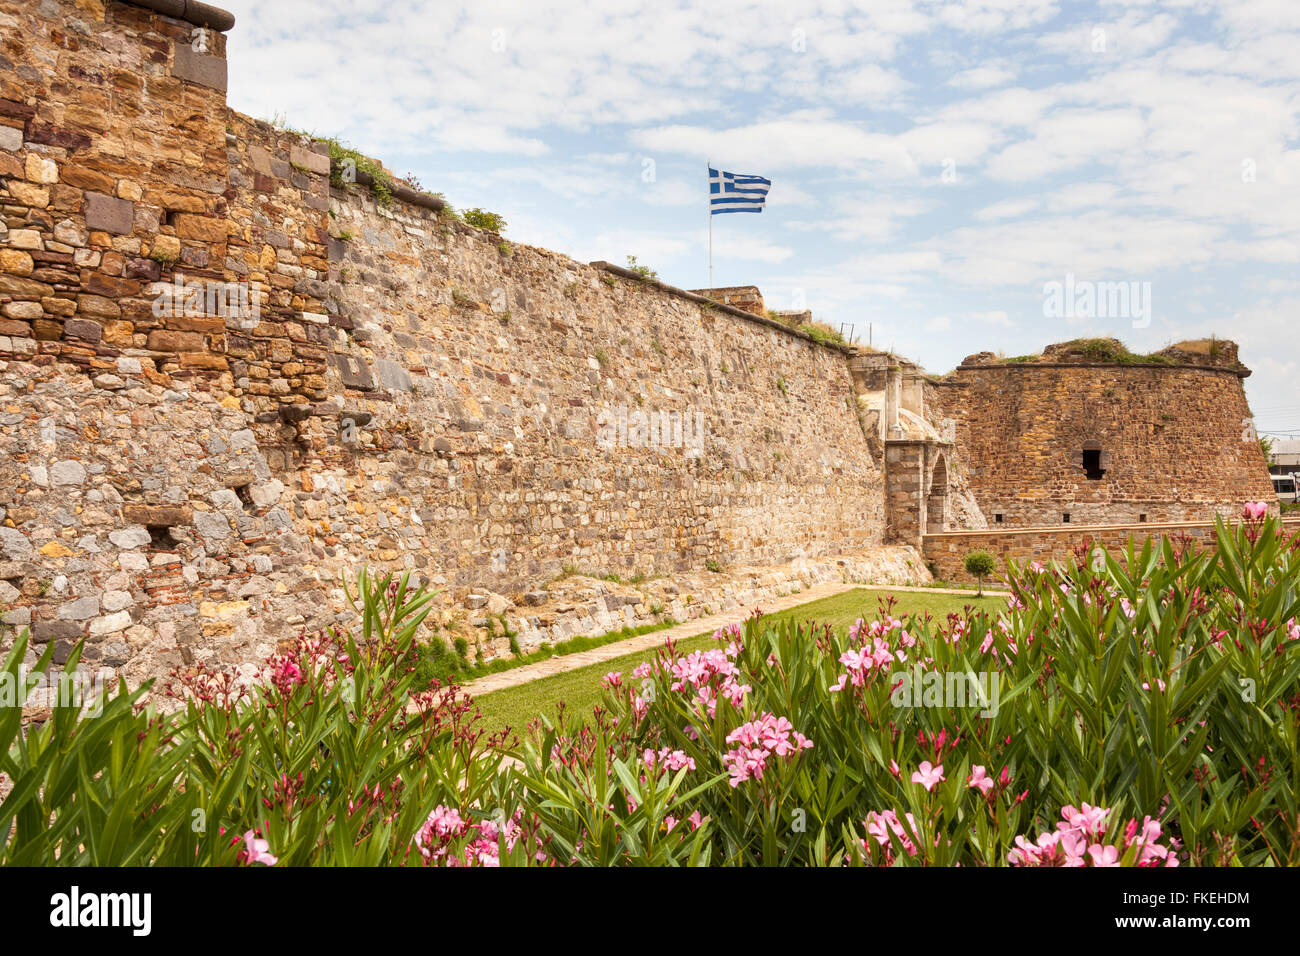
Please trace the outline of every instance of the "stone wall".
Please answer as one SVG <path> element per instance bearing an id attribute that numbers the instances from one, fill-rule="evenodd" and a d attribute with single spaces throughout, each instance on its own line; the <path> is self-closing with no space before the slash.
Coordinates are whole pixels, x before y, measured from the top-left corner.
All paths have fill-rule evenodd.
<path id="1" fill-rule="evenodd" d="M 1200 549 L 1213 548 L 1215 544 L 1215 525 L 1211 522 L 1173 522 L 1154 524 L 1143 523 L 1086 527 L 991 530 L 984 532 L 951 532 L 926 535 L 923 540 L 923 556 L 935 579 L 951 582 L 973 582 L 974 578 L 964 572 L 964 559 L 970 551 L 983 550 L 993 555 L 1001 572 L 1010 558 L 1020 564 L 1035 561 L 1045 565 L 1055 560 L 1063 564 L 1075 558 L 1077 551 L 1090 545 L 1103 547 L 1113 553 L 1124 550 L 1132 539 L 1139 551 L 1148 538 L 1190 539 Z M 1300 531 L 1300 518 L 1283 521 L 1289 535 Z"/>
<path id="2" fill-rule="evenodd" d="M 295 631 L 336 622 L 345 614 L 337 579 L 364 564 L 414 571 L 444 591 L 440 623 L 457 607 L 505 612 L 532 641 L 568 637 L 587 624 L 620 626 L 640 604 L 693 614 L 692 605 L 771 593 L 829 574 L 914 581 L 925 575 L 915 552 L 883 550 L 883 481 L 858 423 L 845 354 L 760 315 L 748 315 L 607 267 L 582 264 L 441 218 L 431 203 L 379 203 L 370 188 L 331 183 L 328 145 L 227 110 L 223 35 L 131 4 L 93 0 L 0 1 L 6 68 L 0 74 L 0 602 L 8 627 L 31 627 L 38 646 L 54 641 L 60 661 L 78 638 L 89 637 L 88 658 L 137 679 L 196 662 L 239 665 L 260 658 Z M 654 581 L 645 598 L 599 614 L 522 598 L 568 568 Z M 691 582 L 684 604 L 660 574 Z"/>
<path id="3" fill-rule="evenodd" d="M 422 523 L 398 522 L 368 532 L 397 542 L 394 550 L 442 569 L 457 584 L 481 583 L 507 590 L 576 562 L 626 575 L 677 572 L 706 564 L 768 564 L 851 551 L 881 541 L 884 526 L 880 470 L 865 449 L 843 352 L 772 326 L 701 305 L 683 296 L 536 248 L 515 244 L 403 204 L 381 207 L 367 189 L 336 189 L 333 228 L 351 239 L 333 243 L 331 318 L 337 325 L 329 386 L 345 422 L 365 420 L 350 444 L 343 433 L 325 452 L 347 451 L 336 473 L 369 478 L 332 508 L 354 508 L 400 491 Z M 636 416 L 664 416 L 684 423 L 680 442 L 636 442 Z M 430 528 L 451 548 L 431 547 Z M 603 428 L 615 447 L 602 447 Z M 617 427 L 628 420 L 626 440 Z"/>
<path id="4" fill-rule="evenodd" d="M 1274 500 L 1263 455 L 1257 441 L 1242 438 L 1249 415 L 1240 368 L 1192 364 L 1144 365 L 982 362 L 968 361 L 932 388 L 944 415 L 955 420 L 958 455 L 967 470 L 970 488 L 989 526 L 1054 526 L 1064 523 L 1095 524 L 1207 520 L 1217 513 L 1236 515 L 1246 500 Z M 1096 450 L 1104 475 L 1092 481 L 1085 472 L 1084 451 Z"/>

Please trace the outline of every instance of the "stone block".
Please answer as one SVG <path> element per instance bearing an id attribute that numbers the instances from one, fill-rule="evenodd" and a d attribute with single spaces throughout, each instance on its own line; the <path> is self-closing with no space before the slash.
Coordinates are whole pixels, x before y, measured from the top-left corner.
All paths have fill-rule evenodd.
<path id="1" fill-rule="evenodd" d="M 134 203 L 97 192 L 87 192 L 85 217 L 88 229 L 118 235 L 130 235 L 134 227 Z"/>
<path id="2" fill-rule="evenodd" d="M 128 502 L 123 505 L 123 519 L 138 525 L 157 527 L 178 527 L 190 525 L 193 518 L 193 511 L 189 505 L 173 504 L 151 504 L 135 502 Z"/>
<path id="3" fill-rule="evenodd" d="M 196 52 L 189 43 L 183 40 L 172 45 L 174 53 L 172 71 L 174 77 L 190 81 L 226 93 L 228 80 L 227 61 L 221 57 Z"/>

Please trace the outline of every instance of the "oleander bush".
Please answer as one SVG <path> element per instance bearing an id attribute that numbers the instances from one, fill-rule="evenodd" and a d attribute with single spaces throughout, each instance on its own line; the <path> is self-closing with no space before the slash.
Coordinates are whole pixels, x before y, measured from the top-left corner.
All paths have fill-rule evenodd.
<path id="1" fill-rule="evenodd" d="M 17 707 L 0 708 L 0 771 L 14 787 L 0 805 L 0 862 L 13 864 L 726 865 L 1300 865 L 1300 792 L 1296 756 L 1300 678 L 1300 545 L 1252 504 L 1241 523 L 1219 522 L 1215 551 L 1200 551 L 1188 540 L 1164 540 L 1116 553 L 1086 547 L 1062 566 L 1010 566 L 1006 612 L 897 618 L 890 601 L 843 632 L 810 623 L 771 625 L 761 615 L 715 633 L 717 647 L 682 655 L 671 645 L 631 673 L 606 675 L 604 706 L 488 740 L 480 731 L 472 703 L 454 688 L 418 689 L 416 637 L 431 597 L 402 578 L 360 576 L 353 593 L 360 623 L 355 633 L 303 636 L 250 683 L 195 668 L 177 676 L 165 691 L 184 706 L 168 713 L 137 691 L 118 690 L 95 717 L 59 706 L 47 722 L 22 727 Z M 10 653 L 4 673 L 16 676 L 26 638 Z"/>

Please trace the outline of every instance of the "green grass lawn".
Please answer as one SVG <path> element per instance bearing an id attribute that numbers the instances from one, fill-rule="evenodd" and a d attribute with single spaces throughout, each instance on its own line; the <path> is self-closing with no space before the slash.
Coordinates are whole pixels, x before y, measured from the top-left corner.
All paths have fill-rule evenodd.
<path id="1" fill-rule="evenodd" d="M 612 670 L 627 674 L 642 661 L 653 657 L 655 650 L 651 649 L 491 693 L 475 699 L 485 717 L 487 730 L 494 731 L 508 726 L 521 735 L 529 720 L 540 713 L 553 715 L 557 704 L 564 702 L 570 714 L 588 714 L 601 698 L 601 678 Z M 801 621 L 814 620 L 821 624 L 829 623 L 838 629 L 847 627 L 860 617 L 872 620 L 878 613 L 878 598 L 891 593 L 888 589 L 856 589 L 770 615 L 772 621 L 794 619 Z M 893 610 L 895 616 L 928 613 L 940 619 L 969 605 L 981 610 L 996 611 L 1006 608 L 1005 596 L 978 598 L 974 596 L 909 592 L 896 592 L 898 601 Z M 711 632 L 679 642 L 682 653 L 717 646 L 712 640 Z"/>

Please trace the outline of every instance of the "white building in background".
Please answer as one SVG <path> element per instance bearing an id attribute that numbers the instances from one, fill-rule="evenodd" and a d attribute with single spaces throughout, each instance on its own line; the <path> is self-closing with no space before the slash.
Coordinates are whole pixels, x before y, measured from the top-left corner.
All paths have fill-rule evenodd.
<path id="1" fill-rule="evenodd" d="M 1290 502 L 1300 501 L 1300 439 L 1274 439 L 1269 459 L 1269 468 L 1279 501 Z"/>

